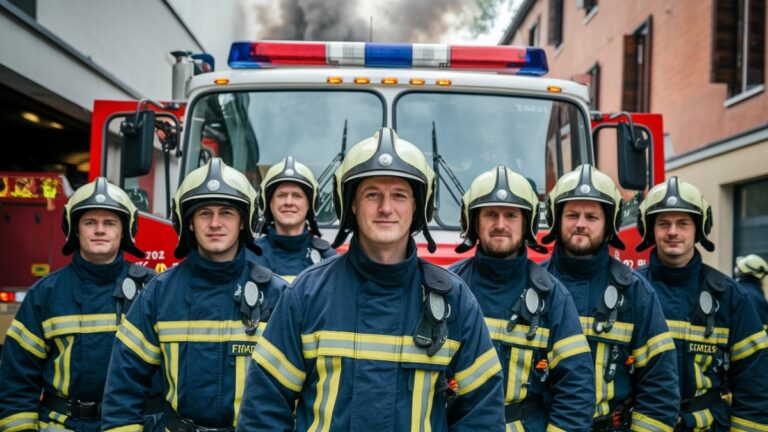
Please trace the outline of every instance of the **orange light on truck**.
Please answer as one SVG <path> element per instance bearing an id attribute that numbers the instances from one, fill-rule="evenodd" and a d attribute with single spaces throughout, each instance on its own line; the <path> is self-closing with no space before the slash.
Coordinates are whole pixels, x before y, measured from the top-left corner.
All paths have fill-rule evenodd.
<path id="1" fill-rule="evenodd" d="M 439 86 L 450 86 L 452 83 L 452 81 L 448 79 L 440 79 L 436 80 L 435 84 Z"/>
<path id="2" fill-rule="evenodd" d="M 357 84 L 368 84 L 370 83 L 370 79 L 366 77 L 357 77 L 354 79 L 354 83 Z"/>
<path id="3" fill-rule="evenodd" d="M 382 77 L 381 83 L 387 85 L 394 85 L 398 83 L 398 79 L 395 77 L 384 77 L 383 79 Z"/>
<path id="4" fill-rule="evenodd" d="M 225 85 L 229 84 L 230 80 L 228 78 L 220 77 L 222 78 L 217 78 L 213 81 L 215 85 Z"/>
<path id="5" fill-rule="evenodd" d="M 562 88 L 557 86 L 548 86 L 547 89 L 549 92 L 556 93 L 560 93 L 562 92 Z"/>
<path id="6" fill-rule="evenodd" d="M 416 78 L 412 78 L 409 82 L 411 85 L 415 85 L 420 86 L 425 84 L 425 80 L 424 79 Z"/>
<path id="7" fill-rule="evenodd" d="M 343 78 L 339 76 L 331 76 L 327 78 L 327 83 L 330 84 L 339 84 L 343 83 Z"/>
<path id="8" fill-rule="evenodd" d="M 11 303 L 15 302 L 15 292 L 7 291 L 0 291 L 0 302 L 7 303 Z"/>

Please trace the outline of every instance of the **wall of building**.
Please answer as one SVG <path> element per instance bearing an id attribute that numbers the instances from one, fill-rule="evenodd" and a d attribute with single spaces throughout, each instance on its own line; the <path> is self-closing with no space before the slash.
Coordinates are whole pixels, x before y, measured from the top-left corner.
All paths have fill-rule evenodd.
<path id="1" fill-rule="evenodd" d="M 678 160 L 668 165 L 667 175 L 677 175 L 699 186 L 713 206 L 715 214 L 715 239 L 719 249 L 713 254 L 705 254 L 706 261 L 729 273 L 732 267 L 734 223 L 733 218 L 733 184 L 768 177 L 768 144 L 763 140 L 733 149 L 746 131 L 768 127 L 768 93 L 762 88 L 745 98 L 734 97 L 728 100 L 726 85 L 711 82 L 714 1 L 647 0 L 643 1 L 599 1 L 596 10 L 587 15 L 574 1 L 564 0 L 563 23 L 563 42 L 558 48 L 548 44 L 550 0 L 525 0 L 522 9 L 526 15 L 516 17 L 502 42 L 517 45 L 528 45 L 529 28 L 539 23 L 539 44 L 547 53 L 552 77 L 580 80 L 593 65 L 600 64 L 599 109 L 608 112 L 620 110 L 622 103 L 624 36 L 632 34 L 652 16 L 650 111 L 663 114 L 666 139 L 665 154 L 667 160 Z"/>

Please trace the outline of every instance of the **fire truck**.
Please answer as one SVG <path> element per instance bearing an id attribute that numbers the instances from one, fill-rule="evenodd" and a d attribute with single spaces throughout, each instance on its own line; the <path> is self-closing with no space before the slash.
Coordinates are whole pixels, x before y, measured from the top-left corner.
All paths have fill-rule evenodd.
<path id="1" fill-rule="evenodd" d="M 0 172 L 0 237 L 3 245 L 0 249 L 0 260 L 2 267 L 0 274 L 0 346 L 4 343 L 6 330 L 10 325 L 28 289 L 37 279 L 66 264 L 70 260 L 60 252 L 65 240 L 61 231 L 62 210 L 72 189 L 64 175 L 46 172 Z"/>
<path id="2" fill-rule="evenodd" d="M 147 255 L 138 262 L 160 272 L 177 263 L 172 254 L 177 240 L 170 218 L 172 196 L 183 177 L 215 155 L 245 174 L 257 188 L 268 168 L 289 154 L 308 165 L 319 179 L 318 221 L 327 238 L 332 238 L 337 223 L 332 205 L 332 175 L 348 148 L 384 126 L 393 127 L 401 137 L 419 146 L 431 161 L 437 178 L 436 207 L 430 230 L 439 246 L 434 254 L 427 253 L 424 238 L 417 238 L 420 255 L 442 266 L 464 257 L 453 251 L 460 239 L 459 210 L 464 189 L 482 172 L 503 164 L 529 178 L 542 201 L 561 175 L 586 162 L 613 176 L 625 197 L 623 238 L 628 250 L 611 252 L 633 266 L 642 265 L 645 258 L 633 252 L 640 238 L 633 223 L 644 189 L 664 180 L 662 120 L 660 114 L 590 113 L 587 86 L 575 82 L 544 77 L 549 70 L 544 50 L 530 47 L 350 42 L 308 42 L 264 41 L 233 43 L 228 60 L 230 70 L 216 71 L 212 56 L 176 51 L 173 69 L 173 101 L 95 101 L 92 118 L 90 179 L 102 175 L 124 188 L 140 210 L 137 244 Z M 533 259 L 542 260 L 546 256 L 530 252 Z M 542 219 L 539 236 L 548 229 Z"/>

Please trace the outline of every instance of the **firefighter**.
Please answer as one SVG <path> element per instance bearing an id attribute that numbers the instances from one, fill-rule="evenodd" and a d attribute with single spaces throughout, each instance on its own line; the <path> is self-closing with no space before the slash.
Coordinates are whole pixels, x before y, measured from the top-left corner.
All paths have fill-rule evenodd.
<path id="1" fill-rule="evenodd" d="M 662 303 L 667 322 L 674 338 L 679 358 L 678 369 L 682 399 L 677 430 L 739 431 L 768 430 L 768 376 L 765 372 L 768 368 L 768 337 L 746 291 L 733 280 L 702 262 L 702 256 L 694 244 L 698 243 L 711 253 L 715 246 L 709 237 L 713 223 L 712 210 L 696 186 L 671 176 L 666 182 L 652 188 L 639 207 L 638 224 L 642 239 L 636 250 L 641 251 L 653 246 L 648 265 L 640 271 L 653 285 Z M 729 388 L 732 396 L 723 400 Z M 730 409 L 727 399 L 731 399 Z"/>
<path id="2" fill-rule="evenodd" d="M 337 254 L 328 242 L 320 238 L 321 234 L 316 221 L 317 183 L 311 169 L 289 156 L 270 168 L 260 186 L 259 207 L 264 219 L 261 231 L 265 235 L 256 240 L 256 245 L 262 249 L 262 255 L 249 254 L 249 259 L 270 269 L 290 282 L 302 271 L 311 265 Z"/>
<path id="3" fill-rule="evenodd" d="M 348 252 L 305 270 L 285 292 L 253 355 L 255 362 L 250 368 L 237 430 L 252 431 L 363 430 L 381 432 L 411 430 L 477 430 L 500 431 L 504 429 L 501 367 L 476 301 L 464 283 L 452 273 L 418 258 L 413 234 L 423 232 L 431 252 L 436 248 L 427 228 L 434 206 L 434 174 L 421 151 L 388 128 L 383 128 L 350 149 L 334 176 L 334 204 L 341 225 L 333 247 L 341 245 L 352 231 L 353 235 Z"/>
<path id="4" fill-rule="evenodd" d="M 589 431 L 595 406 L 594 372 L 588 343 L 582 331 L 578 313 L 570 295 L 563 285 L 527 256 L 525 245 L 540 253 L 546 253 L 546 249 L 537 243 L 536 235 L 539 221 L 539 204 L 537 195 L 526 178 L 502 165 L 477 177 L 463 197 L 461 209 L 461 224 L 465 241 L 456 247 L 456 253 L 464 253 L 479 243 L 474 257 L 460 261 L 449 268 L 466 282 L 479 302 L 504 371 L 506 424 L 513 431 L 534 430 L 539 431 L 549 430 Z"/>
<path id="5" fill-rule="evenodd" d="M 145 267 L 128 263 L 123 256 L 124 251 L 143 259 L 144 253 L 135 246 L 138 211 L 125 192 L 102 176 L 74 191 L 64 208 L 62 226 L 66 239 L 61 253 L 73 256 L 71 263 L 38 281 L 29 291 L 8 331 L 0 369 L 0 431 L 43 430 L 98 431 L 101 427 L 100 419 L 103 389 L 117 326 L 138 292 L 154 273 Z M 140 414 L 136 423 L 144 422 Z M 142 408 L 146 400 L 142 397 Z"/>
<path id="6" fill-rule="evenodd" d="M 768 274 L 768 264 L 761 256 L 754 254 L 750 254 L 742 257 L 737 257 L 734 272 L 735 278 L 747 291 L 751 298 L 765 328 L 768 329 L 768 302 L 766 299 L 766 289 L 764 286 L 768 280 L 765 279 Z"/>
<path id="7" fill-rule="evenodd" d="M 677 371 L 674 343 L 666 324 L 659 300 L 649 283 L 629 267 L 609 255 L 608 246 L 623 250 L 624 245 L 619 236 L 623 202 L 619 191 L 609 176 L 589 165 L 583 165 L 562 176 L 547 196 L 547 220 L 552 230 L 541 240 L 546 243 L 556 240 L 553 254 L 546 266 L 570 291 L 580 316 L 583 330 L 591 347 L 596 377 L 596 406 L 592 427 L 592 431 L 638 430 L 667 431 L 674 427 L 679 399 Z"/>
<path id="8" fill-rule="evenodd" d="M 178 188 L 173 201 L 173 225 L 180 239 L 173 255 L 184 261 L 156 277 L 140 295 L 118 331 L 106 385 L 103 411 L 104 431 L 140 431 L 141 398 L 149 385 L 149 380 L 154 371 L 162 371 L 164 400 L 163 419 L 165 429 L 177 432 L 205 430 L 211 432 L 234 431 L 250 354 L 286 283 L 266 268 L 246 262 L 244 246 L 252 244 L 258 212 L 255 201 L 255 191 L 243 174 L 225 164 L 218 158 L 212 158 L 207 164 L 189 173 Z"/>

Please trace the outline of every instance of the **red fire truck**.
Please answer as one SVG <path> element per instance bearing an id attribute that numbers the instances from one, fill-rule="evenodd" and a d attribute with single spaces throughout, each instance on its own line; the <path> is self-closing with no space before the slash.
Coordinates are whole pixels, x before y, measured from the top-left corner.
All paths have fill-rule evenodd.
<path id="1" fill-rule="evenodd" d="M 352 42 L 268 42 L 234 42 L 228 59 L 231 70 L 214 71 L 212 57 L 177 51 L 173 74 L 174 101 L 166 104 L 152 101 L 95 101 L 92 119 L 90 178 L 103 175 L 125 188 L 141 211 L 137 244 L 146 254 L 141 263 L 161 272 L 176 263 L 172 254 L 177 238 L 170 221 L 170 200 L 181 178 L 216 155 L 242 172 L 257 186 L 269 167 L 290 154 L 309 166 L 320 181 L 318 221 L 330 239 L 337 223 L 332 206 L 331 178 L 347 149 L 383 126 L 394 127 L 400 136 L 420 147 L 432 162 L 438 178 L 436 213 L 430 229 L 438 245 L 437 253 L 429 255 L 423 239 L 418 239 L 421 255 L 444 266 L 460 258 L 453 250 L 459 239 L 459 211 L 462 192 L 478 174 L 502 163 L 530 179 L 542 201 L 561 174 L 587 162 L 614 176 L 626 199 L 623 234 L 628 250 L 614 253 L 634 266 L 643 264 L 643 257 L 633 252 L 639 238 L 633 222 L 643 191 L 664 179 L 662 122 L 660 114 L 590 113 L 587 87 L 575 82 L 544 77 L 548 70 L 545 53 L 542 49 L 505 46 L 465 46 L 434 44 L 391 44 Z M 542 219 L 540 235 L 547 230 Z M 532 253 L 535 260 L 545 257 Z"/>
<path id="2" fill-rule="evenodd" d="M 0 346 L 4 343 L 5 333 L 25 296 L 27 290 L 37 279 L 66 264 L 70 260 L 61 254 L 64 239 L 61 229 L 62 210 L 72 190 L 65 176 L 59 174 L 38 172 L 0 172 L 0 238 L 2 242 L 0 249 L 0 262 L 2 266 L 0 273 Z"/>

